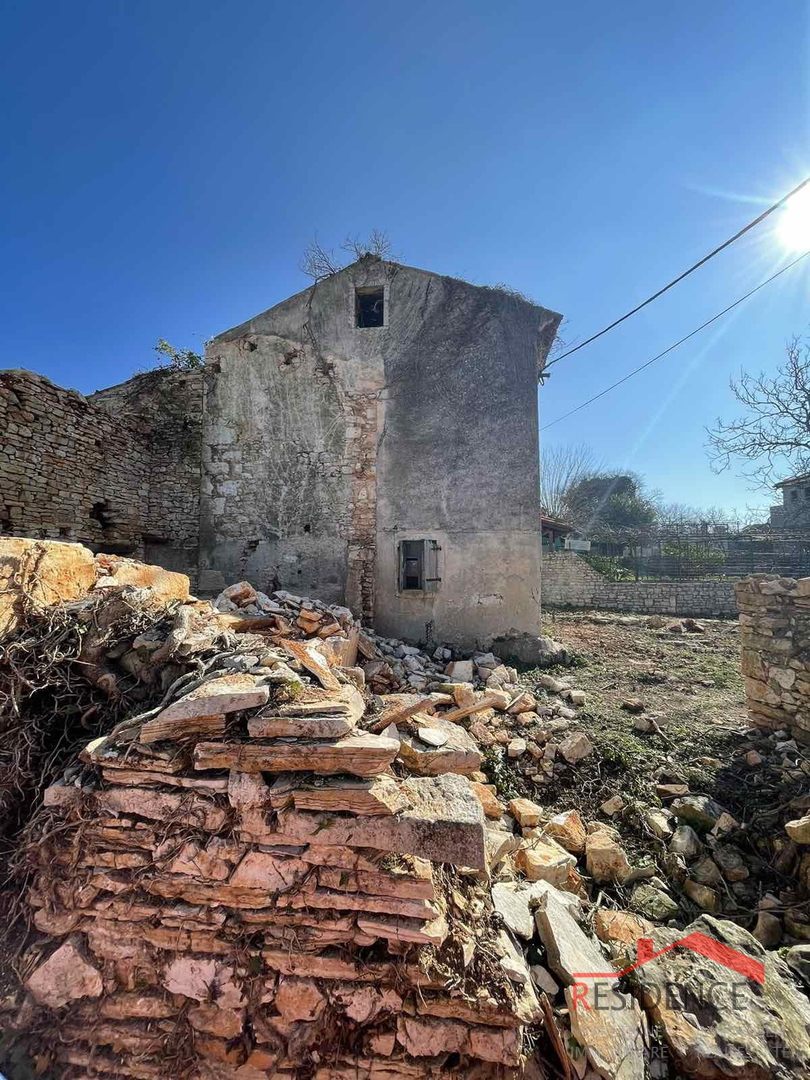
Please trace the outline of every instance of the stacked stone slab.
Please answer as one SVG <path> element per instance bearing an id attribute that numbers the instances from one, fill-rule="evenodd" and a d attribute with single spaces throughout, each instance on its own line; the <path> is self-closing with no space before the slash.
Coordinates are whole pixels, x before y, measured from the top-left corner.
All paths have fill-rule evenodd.
<path id="1" fill-rule="evenodd" d="M 787 730 L 799 742 L 810 744 L 810 578 L 796 579 L 763 574 L 753 576 L 738 583 L 735 590 L 740 613 L 740 632 L 742 652 L 742 670 L 745 680 L 747 706 L 754 723 L 764 730 Z"/>
<path id="2" fill-rule="evenodd" d="M 367 704 L 354 685 L 331 680 L 327 670 L 320 686 L 310 682 L 291 696 L 251 672 L 223 676 L 174 701 L 127 738 L 103 737 L 86 747 L 81 787 L 69 779 L 48 789 L 45 803 L 64 819 L 41 850 L 41 870 L 30 896 L 37 928 L 54 940 L 27 978 L 29 1008 L 45 1010 L 56 1075 L 63 1077 L 192 1077 L 200 1080 L 306 1076 L 326 1080 L 445 1076 L 505 1077 L 521 1060 L 525 1026 L 539 1019 L 539 1005 L 520 949 L 510 959 L 508 978 L 492 950 L 499 933 L 486 880 L 487 850 L 483 811 L 466 777 L 455 774 L 412 776 L 391 771 L 401 746 L 390 727 L 381 734 L 359 728 Z"/>

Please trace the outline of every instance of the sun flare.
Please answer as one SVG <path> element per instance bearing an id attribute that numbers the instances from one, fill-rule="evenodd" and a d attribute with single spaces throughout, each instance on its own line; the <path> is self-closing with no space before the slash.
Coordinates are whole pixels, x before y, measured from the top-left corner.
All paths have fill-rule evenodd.
<path id="1" fill-rule="evenodd" d="M 810 191 L 804 189 L 791 198 L 783 211 L 777 227 L 777 236 L 784 249 L 789 252 L 801 251 L 810 248 Z"/>

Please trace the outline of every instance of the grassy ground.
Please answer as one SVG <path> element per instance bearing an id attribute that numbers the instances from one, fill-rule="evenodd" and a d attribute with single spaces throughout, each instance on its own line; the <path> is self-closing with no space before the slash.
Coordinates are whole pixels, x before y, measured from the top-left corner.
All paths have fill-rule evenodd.
<path id="1" fill-rule="evenodd" d="M 647 618 L 580 612 L 550 615 L 543 630 L 562 643 L 575 655 L 575 666 L 552 672 L 588 694 L 571 729 L 587 732 L 597 750 L 577 766 L 565 769 L 550 782 L 542 785 L 522 775 L 519 767 L 495 754 L 487 754 L 486 768 L 506 798 L 520 794 L 534 799 L 551 812 L 577 808 L 585 820 L 607 820 L 598 808 L 608 798 L 619 793 L 628 805 L 613 822 L 621 833 L 632 862 L 664 855 L 664 849 L 644 823 L 644 810 L 662 806 L 655 789 L 658 782 L 687 782 L 692 793 L 712 796 L 742 823 L 756 815 L 756 805 L 740 775 L 740 753 L 748 745 L 737 628 L 735 621 L 700 620 L 704 633 L 677 634 L 648 628 Z M 631 698 L 644 703 L 643 717 L 653 717 L 663 734 L 636 732 L 634 715 L 620 707 Z M 520 681 L 534 691 L 540 671 L 524 669 Z"/>

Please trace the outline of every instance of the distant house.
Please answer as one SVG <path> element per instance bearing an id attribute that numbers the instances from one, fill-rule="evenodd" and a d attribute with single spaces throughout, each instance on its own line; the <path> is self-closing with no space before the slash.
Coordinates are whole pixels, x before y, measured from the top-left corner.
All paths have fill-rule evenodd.
<path id="1" fill-rule="evenodd" d="M 770 524 L 772 528 L 810 528 L 810 472 L 790 477 L 780 482 L 775 485 L 776 490 L 781 492 L 782 504 L 770 507 Z"/>
<path id="2" fill-rule="evenodd" d="M 582 533 L 574 528 L 571 524 L 564 523 L 543 515 L 541 517 L 542 543 L 544 552 L 568 550 L 583 552 L 588 552 L 591 548 L 591 542 L 583 538 Z"/>

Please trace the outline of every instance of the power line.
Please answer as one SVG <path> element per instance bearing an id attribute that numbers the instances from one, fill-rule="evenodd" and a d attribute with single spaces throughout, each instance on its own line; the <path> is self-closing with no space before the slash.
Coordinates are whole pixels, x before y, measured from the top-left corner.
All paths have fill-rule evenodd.
<path id="1" fill-rule="evenodd" d="M 581 343 L 563 353 L 546 365 L 546 371 L 554 364 L 578 351 L 597 339 L 651 303 L 695 271 L 760 223 L 791 199 L 796 194 L 810 183 L 810 177 L 808 177 L 774 204 L 723 243 L 641 303 Z"/>
<path id="2" fill-rule="evenodd" d="M 804 259 L 810 255 L 810 249 L 801 255 L 744 295 L 706 321 L 675 343 L 580 405 L 540 428 L 540 431 L 544 431 L 579 411 L 600 398 L 665 356 L 726 314 Z"/>

